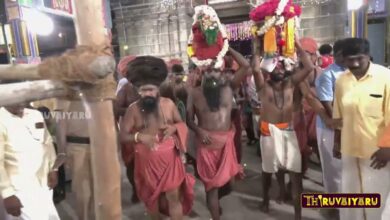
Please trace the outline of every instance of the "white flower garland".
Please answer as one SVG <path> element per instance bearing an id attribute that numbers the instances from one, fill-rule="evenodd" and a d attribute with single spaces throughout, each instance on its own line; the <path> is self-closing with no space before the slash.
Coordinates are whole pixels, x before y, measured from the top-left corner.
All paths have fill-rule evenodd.
<path id="1" fill-rule="evenodd" d="M 283 16 L 281 16 L 286 6 L 287 6 L 288 0 L 281 0 L 279 3 L 277 8 L 275 12 L 276 15 L 273 16 L 265 22 L 265 24 L 257 31 L 257 35 L 260 36 L 261 36 L 268 32 L 270 29 L 271 28 L 277 24 L 283 24 L 284 22 L 285 21 Z"/>
<path id="2" fill-rule="evenodd" d="M 215 59 L 211 59 L 201 60 L 197 59 L 196 56 L 194 56 L 190 58 L 193 63 L 197 66 L 207 66 L 211 65 L 214 60 L 216 59 L 216 61 L 214 67 L 217 68 L 221 68 L 223 64 L 223 59 L 227 52 L 229 48 L 229 45 L 227 37 L 227 33 L 225 28 L 221 23 L 214 9 L 209 6 L 205 5 L 201 5 L 196 7 L 195 8 L 195 13 L 193 17 L 194 21 L 192 25 L 195 25 L 198 19 L 198 16 L 201 12 L 210 16 L 210 19 L 218 24 L 218 28 L 221 33 L 223 40 L 224 38 L 223 46 L 221 50 L 218 54 Z M 188 45 L 192 45 L 193 43 L 193 34 L 191 31 L 188 41 Z"/>

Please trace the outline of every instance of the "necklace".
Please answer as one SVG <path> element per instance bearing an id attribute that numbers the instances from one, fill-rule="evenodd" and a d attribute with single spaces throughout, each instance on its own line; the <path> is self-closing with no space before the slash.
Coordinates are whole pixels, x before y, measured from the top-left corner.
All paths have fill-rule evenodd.
<path id="1" fill-rule="evenodd" d="M 282 92 L 281 103 L 282 104 L 278 103 L 278 101 L 274 87 L 272 87 L 273 92 L 274 100 L 276 106 L 279 110 L 283 110 L 284 104 L 284 86 L 282 86 Z"/>

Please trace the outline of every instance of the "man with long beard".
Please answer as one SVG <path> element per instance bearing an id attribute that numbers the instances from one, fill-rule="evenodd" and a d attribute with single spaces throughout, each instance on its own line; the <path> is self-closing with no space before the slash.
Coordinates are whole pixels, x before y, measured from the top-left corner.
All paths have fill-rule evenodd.
<path id="1" fill-rule="evenodd" d="M 161 219 L 160 213 L 167 215 L 174 220 L 179 220 L 183 219 L 183 215 L 189 212 L 192 206 L 194 178 L 186 173 L 184 165 L 180 157 L 180 153 L 186 151 L 186 141 L 188 129 L 183 122 L 175 105 L 170 99 L 159 97 L 159 86 L 164 81 L 167 76 L 167 68 L 165 62 L 161 59 L 149 56 L 137 57 L 137 58 L 129 63 L 129 69 L 127 77 L 132 84 L 136 87 L 141 98 L 131 105 L 130 105 L 120 126 L 120 135 L 121 143 L 127 146 L 125 148 L 133 148 L 135 164 L 135 182 L 138 197 L 145 205 L 152 219 L 156 220 Z"/>
<path id="2" fill-rule="evenodd" d="M 213 65 L 206 68 L 202 69 L 203 74 L 201 86 L 193 88 L 189 93 L 187 104 L 187 122 L 190 128 L 196 133 L 197 139 L 197 170 L 200 177 L 205 186 L 207 201 L 207 205 L 213 220 L 220 220 L 220 213 L 219 198 L 228 192 L 225 190 L 218 192 L 224 186 L 229 186 L 234 177 L 240 172 L 241 168 L 237 160 L 234 142 L 235 131 L 232 124 L 231 117 L 231 113 L 233 102 L 233 90 L 239 87 L 245 78 L 249 68 L 249 64 L 242 55 L 230 48 L 229 51 L 240 66 L 232 81 L 227 80 L 226 76 L 222 74 L 222 70 L 213 68 Z M 197 118 L 198 124 L 194 123 L 194 115 Z"/>

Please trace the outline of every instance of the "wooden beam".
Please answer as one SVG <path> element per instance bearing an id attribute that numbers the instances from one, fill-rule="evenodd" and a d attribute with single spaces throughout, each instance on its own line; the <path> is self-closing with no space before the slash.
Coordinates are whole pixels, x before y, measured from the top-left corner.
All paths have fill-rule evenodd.
<path id="1" fill-rule="evenodd" d="M 0 80 L 36 80 L 41 79 L 41 78 L 38 71 L 38 65 L 36 64 L 21 64 L 13 65 L 15 64 L 11 64 L 7 65 L 0 65 Z"/>
<path id="2" fill-rule="evenodd" d="M 10 64 L 8 65 L 0 65 L 0 80 L 34 80 L 43 79 L 39 71 L 39 65 L 35 64 Z M 97 78 L 104 78 L 111 74 L 115 72 L 116 64 L 115 59 L 111 56 L 97 56 L 88 66 L 88 70 L 93 74 L 97 76 Z"/>
<path id="3" fill-rule="evenodd" d="M 87 127 L 91 141 L 90 147 L 91 153 L 91 165 L 93 180 L 93 189 L 95 220 L 122 220 L 121 199 L 121 172 L 119 162 L 117 135 L 115 127 L 115 123 L 113 109 L 113 103 L 109 100 L 98 102 L 93 102 L 83 103 L 89 107 L 92 117 L 88 121 Z M 103 14 L 103 4 L 102 0 L 78 0 L 74 2 L 76 15 L 75 18 L 75 26 L 77 35 L 78 43 L 82 45 L 102 45 L 108 43 L 108 38 L 104 23 Z"/>
<path id="4" fill-rule="evenodd" d="M 4 84 L 0 85 L 0 106 L 4 106 L 33 101 L 50 98 L 56 97 L 60 97 L 65 96 L 67 92 L 66 87 L 63 83 L 59 81 L 49 80 L 37 80 L 39 81 L 27 82 L 16 83 Z"/>

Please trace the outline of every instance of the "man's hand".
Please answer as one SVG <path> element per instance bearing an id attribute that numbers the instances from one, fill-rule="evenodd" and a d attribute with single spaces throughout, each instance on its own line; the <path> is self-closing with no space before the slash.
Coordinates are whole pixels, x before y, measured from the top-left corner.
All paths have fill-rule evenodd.
<path id="1" fill-rule="evenodd" d="M 327 128 L 332 129 L 336 129 L 341 127 L 342 125 L 342 121 L 340 120 L 333 119 L 329 117 L 327 117 L 323 119 L 325 124 Z"/>
<path id="2" fill-rule="evenodd" d="M 333 119 L 329 117 L 326 117 L 323 119 L 325 124 L 327 128 L 332 129 L 336 128 L 334 126 L 334 121 Z"/>
<path id="3" fill-rule="evenodd" d="M 372 160 L 371 167 L 375 169 L 380 169 L 386 166 L 387 162 L 390 161 L 390 148 L 386 147 L 382 148 L 381 148 L 372 155 L 371 160 Z"/>
<path id="4" fill-rule="evenodd" d="M 58 172 L 56 171 L 51 171 L 50 173 L 49 171 L 48 178 L 48 186 L 50 189 L 54 189 L 57 186 L 58 182 Z"/>
<path id="5" fill-rule="evenodd" d="M 170 137 L 174 135 L 177 131 L 176 126 L 171 125 L 167 125 L 161 129 L 163 129 L 164 140 L 165 140 Z"/>
<path id="6" fill-rule="evenodd" d="M 139 142 L 140 142 L 145 145 L 149 147 L 149 148 L 153 150 L 155 149 L 156 137 L 148 134 L 145 134 L 139 133 L 138 138 Z"/>
<path id="7" fill-rule="evenodd" d="M 211 139 L 207 131 L 206 131 L 202 129 L 198 129 L 197 133 L 196 133 L 198 138 L 201 140 L 202 144 L 209 145 L 212 143 Z"/>
<path id="8" fill-rule="evenodd" d="M 56 163 L 60 164 L 58 165 L 61 166 L 66 163 L 67 158 L 65 153 L 59 153 L 58 155 L 57 153 Z"/>
<path id="9" fill-rule="evenodd" d="M 18 198 L 14 195 L 4 199 L 4 206 L 8 214 L 12 215 L 13 216 L 17 217 L 21 215 L 21 209 L 23 206 Z"/>

